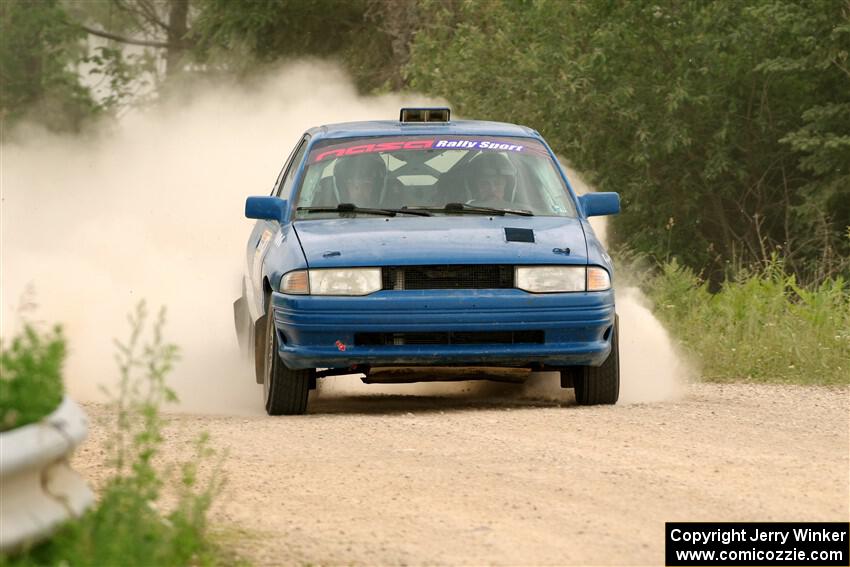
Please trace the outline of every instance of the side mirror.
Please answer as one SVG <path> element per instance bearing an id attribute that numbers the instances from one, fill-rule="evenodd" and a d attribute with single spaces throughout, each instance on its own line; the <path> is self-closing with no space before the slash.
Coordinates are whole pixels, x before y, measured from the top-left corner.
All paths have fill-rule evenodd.
<path id="1" fill-rule="evenodd" d="M 288 204 L 286 200 L 276 197 L 264 196 L 262 197 L 248 197 L 246 201 L 245 210 L 245 216 L 248 218 L 275 221 L 282 223 L 286 221 L 288 208 Z"/>
<path id="2" fill-rule="evenodd" d="M 617 214 L 620 212 L 620 199 L 618 193 L 614 192 L 602 192 L 598 193 L 590 193 L 580 196 L 579 200 L 587 217 Z"/>

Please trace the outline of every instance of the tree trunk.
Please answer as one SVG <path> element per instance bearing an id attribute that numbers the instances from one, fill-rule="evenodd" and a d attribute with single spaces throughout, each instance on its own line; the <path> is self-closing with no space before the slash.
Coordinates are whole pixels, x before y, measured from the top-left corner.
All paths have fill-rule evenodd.
<path id="1" fill-rule="evenodd" d="M 167 36 L 168 47 L 166 57 L 166 77 L 170 78 L 180 73 L 182 69 L 182 61 L 187 45 L 186 37 L 188 30 L 188 16 L 189 0 L 170 0 L 170 5 Z"/>
<path id="2" fill-rule="evenodd" d="M 381 21 L 381 30 L 391 38 L 391 47 L 393 58 L 392 66 L 393 70 L 390 79 L 393 88 L 397 90 L 406 86 L 401 70 L 407 65 L 410 57 L 410 46 L 421 15 L 419 5 L 411 1 L 389 0 L 371 0 L 370 8 Z"/>

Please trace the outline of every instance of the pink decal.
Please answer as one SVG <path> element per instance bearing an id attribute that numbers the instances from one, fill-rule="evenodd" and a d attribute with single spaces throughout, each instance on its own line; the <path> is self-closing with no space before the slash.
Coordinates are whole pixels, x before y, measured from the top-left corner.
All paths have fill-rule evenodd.
<path id="1" fill-rule="evenodd" d="M 433 146 L 434 140 L 414 140 L 405 143 L 402 149 L 429 149 Z"/>
<path id="2" fill-rule="evenodd" d="M 316 156 L 315 161 L 317 162 L 322 160 L 330 155 L 335 155 L 333 156 L 339 157 L 344 154 L 345 150 L 341 149 L 335 150 L 329 150 L 321 153 Z"/>
<path id="3" fill-rule="evenodd" d="M 347 147 L 331 149 L 322 152 L 313 157 L 312 163 L 318 162 L 330 157 L 341 157 L 369 153 L 382 152 L 400 150 L 408 150 L 431 149 L 436 141 L 430 138 L 425 140 L 414 140 L 361 144 Z"/>
<path id="4" fill-rule="evenodd" d="M 373 144 L 366 144 L 368 145 L 363 145 L 351 147 L 346 150 L 344 155 L 353 155 L 372 152 L 374 151 L 375 145 Z"/>
<path id="5" fill-rule="evenodd" d="M 383 142 L 385 143 L 380 143 L 376 145 L 376 151 L 389 151 L 402 149 L 404 142 Z"/>

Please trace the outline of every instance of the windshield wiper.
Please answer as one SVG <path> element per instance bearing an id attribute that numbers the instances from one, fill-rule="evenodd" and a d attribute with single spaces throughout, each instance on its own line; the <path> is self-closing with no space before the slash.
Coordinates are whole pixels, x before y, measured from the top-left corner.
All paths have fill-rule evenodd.
<path id="1" fill-rule="evenodd" d="M 517 209 L 507 209 L 476 206 L 458 202 L 456 203 L 448 203 L 443 207 L 417 207 L 413 208 L 403 207 L 404 211 L 423 211 L 467 214 L 494 215 L 503 216 L 507 214 L 511 214 L 523 216 L 534 216 L 533 212 L 527 210 Z"/>
<path id="2" fill-rule="evenodd" d="M 325 212 L 350 213 L 354 213 L 378 215 L 394 217 L 398 214 L 406 214 L 418 216 L 432 216 L 430 212 L 422 210 L 393 209 L 389 208 L 369 208 L 359 207 L 350 203 L 341 203 L 335 207 L 298 207 L 295 211 L 302 211 L 308 213 L 321 213 Z"/>

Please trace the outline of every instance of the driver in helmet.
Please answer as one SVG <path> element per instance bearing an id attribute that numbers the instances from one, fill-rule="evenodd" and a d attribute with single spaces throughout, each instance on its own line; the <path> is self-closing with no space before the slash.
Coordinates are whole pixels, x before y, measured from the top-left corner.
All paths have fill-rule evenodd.
<path id="1" fill-rule="evenodd" d="M 467 188 L 471 197 L 467 204 L 479 206 L 498 208 L 516 208 L 516 204 L 511 201 L 516 185 L 516 170 L 507 157 L 497 153 L 484 153 L 471 160 L 467 177 Z"/>
<path id="2" fill-rule="evenodd" d="M 379 201 L 384 187 L 387 175 L 387 168 L 381 157 L 375 154 L 361 154 L 339 158 L 334 167 L 334 179 L 340 203 L 351 203 L 360 207 L 375 207 L 380 205 Z"/>

